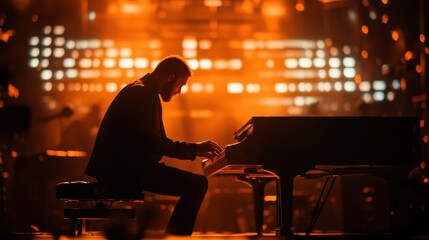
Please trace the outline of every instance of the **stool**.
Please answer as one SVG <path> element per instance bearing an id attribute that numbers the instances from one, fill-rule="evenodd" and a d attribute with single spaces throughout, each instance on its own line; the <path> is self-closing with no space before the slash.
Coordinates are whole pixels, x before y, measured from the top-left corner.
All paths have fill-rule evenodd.
<path id="1" fill-rule="evenodd" d="M 113 191 L 108 189 L 98 182 L 75 181 L 71 182 L 61 182 L 56 185 L 56 199 L 67 202 L 82 202 L 87 201 L 91 203 L 91 208 L 64 208 L 64 218 L 70 220 L 71 228 L 71 234 L 77 236 L 81 236 L 83 232 L 86 232 L 86 221 L 91 220 L 100 220 L 125 218 L 132 219 L 136 219 L 136 211 L 132 207 L 131 209 L 125 208 L 119 209 L 111 208 L 114 202 L 144 202 L 144 193 L 142 192 L 122 189 Z"/>

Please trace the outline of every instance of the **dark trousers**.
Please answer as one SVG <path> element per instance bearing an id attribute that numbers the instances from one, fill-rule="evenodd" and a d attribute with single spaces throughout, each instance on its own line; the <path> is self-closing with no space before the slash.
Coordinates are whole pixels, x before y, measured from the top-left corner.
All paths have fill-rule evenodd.
<path id="1" fill-rule="evenodd" d="M 205 176 L 197 174 L 161 164 L 157 164 L 152 168 L 141 175 L 138 180 L 139 187 L 145 191 L 149 191 L 155 193 L 172 196 L 178 196 L 180 197 L 175 207 L 166 229 L 166 234 L 183 235 L 192 235 L 193 230 L 197 215 L 208 188 L 208 182 Z"/>

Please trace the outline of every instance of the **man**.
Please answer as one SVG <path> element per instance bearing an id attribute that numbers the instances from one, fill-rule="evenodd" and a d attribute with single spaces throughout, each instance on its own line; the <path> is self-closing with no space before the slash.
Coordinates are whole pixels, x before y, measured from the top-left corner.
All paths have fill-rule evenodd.
<path id="1" fill-rule="evenodd" d="M 222 149 L 217 143 L 209 140 L 196 143 L 192 143 L 173 141 L 166 136 L 162 119 L 162 109 L 159 94 L 164 102 L 169 102 L 175 94 L 179 94 L 191 75 L 191 71 L 185 60 L 177 56 L 169 56 L 161 61 L 153 71 L 122 89 L 112 102 L 108 109 L 100 126 L 85 173 L 112 189 L 117 189 L 123 191 L 148 191 L 165 195 L 180 196 L 167 226 L 166 233 L 178 235 L 191 235 L 198 211 L 206 193 L 208 185 L 206 177 L 169 166 L 159 162 L 164 155 L 173 158 L 193 160 L 198 156 L 212 158 L 219 155 Z"/>

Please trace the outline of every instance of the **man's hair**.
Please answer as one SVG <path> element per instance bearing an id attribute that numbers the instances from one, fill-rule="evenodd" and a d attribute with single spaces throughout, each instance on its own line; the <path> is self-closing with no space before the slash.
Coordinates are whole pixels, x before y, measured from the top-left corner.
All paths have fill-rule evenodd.
<path id="1" fill-rule="evenodd" d="M 192 74 L 191 70 L 185 59 L 179 56 L 175 55 L 172 55 L 165 58 L 158 64 L 154 70 L 154 72 L 158 74 L 165 75 L 173 74 L 177 77 L 182 77 L 186 76 L 190 77 Z"/>

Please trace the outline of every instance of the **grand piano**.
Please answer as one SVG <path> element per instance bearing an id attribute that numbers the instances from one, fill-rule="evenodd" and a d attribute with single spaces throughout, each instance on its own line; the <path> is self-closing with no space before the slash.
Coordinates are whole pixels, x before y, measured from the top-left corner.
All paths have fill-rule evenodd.
<path id="1" fill-rule="evenodd" d="M 329 174 L 338 174 L 342 172 L 357 171 L 372 171 L 377 168 L 383 172 L 396 168 L 402 168 L 411 169 L 420 163 L 420 119 L 415 117 L 340 116 L 302 117 L 280 117 L 254 116 L 234 133 L 235 143 L 227 145 L 221 155 L 216 159 L 203 159 L 203 170 L 206 177 L 230 175 L 236 176 L 241 180 L 249 182 L 252 186 L 255 210 L 255 222 L 257 234 L 262 234 L 262 220 L 264 187 L 267 182 L 276 180 L 277 210 L 277 235 L 292 237 L 293 187 L 295 177 L 306 174 L 310 171 L 319 170 Z"/>

